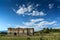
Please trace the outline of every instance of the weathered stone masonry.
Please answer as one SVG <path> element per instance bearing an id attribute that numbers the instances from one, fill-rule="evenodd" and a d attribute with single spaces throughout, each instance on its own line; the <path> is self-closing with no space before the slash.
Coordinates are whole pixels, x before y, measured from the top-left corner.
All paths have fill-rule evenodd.
<path id="1" fill-rule="evenodd" d="M 8 35 L 17 35 L 15 36 L 24 35 L 34 35 L 34 28 L 8 28 Z"/>

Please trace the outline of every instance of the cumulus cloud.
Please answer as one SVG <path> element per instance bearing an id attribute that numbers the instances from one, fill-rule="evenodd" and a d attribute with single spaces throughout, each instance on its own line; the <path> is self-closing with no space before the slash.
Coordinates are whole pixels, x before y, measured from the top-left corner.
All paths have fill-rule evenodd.
<path id="1" fill-rule="evenodd" d="M 32 16 L 45 16 L 46 14 L 42 11 L 38 12 L 40 11 L 33 11 L 32 14 Z"/>
<path id="2" fill-rule="evenodd" d="M 29 5 L 27 8 L 29 13 L 30 12 L 33 10 L 33 9 L 32 5 Z"/>
<path id="3" fill-rule="evenodd" d="M 40 13 L 41 17 L 42 16 L 46 15 L 42 10 Z"/>
<path id="4" fill-rule="evenodd" d="M 36 4 L 35 7 L 32 5 L 28 5 L 26 8 L 26 5 L 19 6 L 19 9 L 15 12 L 20 15 L 23 14 L 21 15 L 26 15 L 37 16 L 45 16 L 46 14 L 42 11 L 34 10 L 38 8 L 34 8 L 39 6 L 39 4 Z"/>
<path id="5" fill-rule="evenodd" d="M 50 3 L 52 4 L 47 5 L 49 6 L 49 9 L 52 9 L 54 5 L 55 4 Z"/>
<path id="6" fill-rule="evenodd" d="M 21 7 L 18 9 L 16 13 L 19 14 L 25 14 L 26 11 L 27 13 L 27 7 L 26 9 L 23 5 L 23 7 Z"/>
<path id="7" fill-rule="evenodd" d="M 27 12 L 31 12 L 32 10 L 32 5 L 30 5 L 27 7 L 26 8 L 24 4 L 23 6 L 19 6 L 19 9 L 15 12 L 18 14 L 25 14 Z"/>

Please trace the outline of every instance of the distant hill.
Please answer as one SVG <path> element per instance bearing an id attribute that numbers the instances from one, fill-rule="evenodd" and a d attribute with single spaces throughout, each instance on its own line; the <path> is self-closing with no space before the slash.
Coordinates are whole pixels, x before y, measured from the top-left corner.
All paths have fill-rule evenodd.
<path id="1" fill-rule="evenodd" d="M 47 28 L 43 28 L 45 29 L 34 32 L 36 33 L 43 32 L 43 33 L 47 32 L 45 33 L 54 32 L 60 32 L 60 29 L 54 29 L 50 28 L 52 29 Z"/>
<path id="2" fill-rule="evenodd" d="M 0 34 L 7 34 L 7 30 L 2 30 L 4 31 L 0 31 Z"/>
<path id="3" fill-rule="evenodd" d="M 1 31 L 0 32 L 7 32 L 7 30 L 3 30 Z"/>

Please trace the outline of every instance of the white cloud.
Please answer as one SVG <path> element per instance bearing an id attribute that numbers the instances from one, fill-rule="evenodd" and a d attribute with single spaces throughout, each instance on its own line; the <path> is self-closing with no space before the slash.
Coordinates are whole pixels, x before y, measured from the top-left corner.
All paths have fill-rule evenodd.
<path id="1" fill-rule="evenodd" d="M 44 20 L 45 19 L 42 18 L 38 19 L 31 19 L 30 22 L 23 22 L 24 25 L 29 25 L 27 26 L 35 25 L 36 22 L 40 22 Z"/>
<path id="2" fill-rule="evenodd" d="M 20 14 L 25 15 L 36 16 L 45 16 L 46 14 L 42 11 L 34 10 L 38 8 L 33 7 L 33 5 L 29 5 L 26 7 L 27 6 L 23 4 L 24 5 L 18 7 L 20 8 L 15 12 L 20 15 Z M 39 4 L 36 4 L 36 6 L 39 6 Z"/>
<path id="3" fill-rule="evenodd" d="M 49 9 L 52 9 L 54 5 L 55 4 L 50 3 L 52 4 L 47 5 L 49 6 Z"/>
<path id="4" fill-rule="evenodd" d="M 48 24 L 51 25 L 52 25 L 56 23 L 56 21 L 53 21 Z"/>
<path id="5" fill-rule="evenodd" d="M 43 16 L 48 15 L 46 14 L 42 11 L 38 12 L 40 11 L 34 11 L 33 9 L 32 16 Z"/>
<path id="6" fill-rule="evenodd" d="M 32 10 L 32 5 L 30 5 L 26 7 L 25 7 L 24 3 L 21 7 L 20 5 L 19 8 L 16 13 L 19 14 L 25 14 L 25 12 L 31 12 Z"/>
<path id="7" fill-rule="evenodd" d="M 40 13 L 40 16 L 48 15 L 46 14 L 45 14 L 42 10 Z"/>
<path id="8" fill-rule="evenodd" d="M 43 28 L 43 26 L 55 24 L 57 22 L 51 21 L 53 22 L 43 21 L 39 23 L 38 26 L 41 27 L 42 26 Z"/>
<path id="9" fill-rule="evenodd" d="M 25 14 L 26 11 L 27 13 L 27 8 L 24 8 L 22 6 L 19 10 L 18 9 L 16 13 L 19 14 Z"/>
<path id="10" fill-rule="evenodd" d="M 49 25 L 53 26 L 52 25 L 56 24 L 56 21 L 50 21 L 52 22 L 46 21 L 43 19 L 31 19 L 30 22 L 24 22 L 23 24 L 27 26 L 32 26 L 37 27 L 35 26 L 40 27 L 46 26 Z M 39 23 L 36 23 L 37 22 Z"/>
<path id="11" fill-rule="evenodd" d="M 33 22 L 29 21 L 31 22 L 23 22 L 24 25 L 29 26 L 33 25 L 35 23 Z"/>
<path id="12" fill-rule="evenodd" d="M 36 15 L 36 11 L 33 11 L 32 14 L 34 17 Z"/>
<path id="13" fill-rule="evenodd" d="M 23 24 L 28 26 L 34 24 L 33 22 L 23 22 Z"/>
<path id="14" fill-rule="evenodd" d="M 52 25 L 56 24 L 56 21 L 49 22 L 47 21 L 43 21 L 37 24 L 38 27 L 48 26 L 46 25 Z"/>
<path id="15" fill-rule="evenodd" d="M 17 25 L 16 28 L 27 28 L 29 27 L 25 26 Z"/>
<path id="16" fill-rule="evenodd" d="M 29 13 L 30 12 L 31 12 L 33 8 L 32 5 L 29 5 L 27 8 Z"/>
<path id="17" fill-rule="evenodd" d="M 45 19 L 41 18 L 39 19 L 31 19 L 31 22 L 35 22 L 42 21 Z"/>
<path id="18" fill-rule="evenodd" d="M 55 21 L 50 21 L 52 22 L 46 21 L 44 20 L 46 19 L 40 18 L 38 19 L 32 19 L 28 22 L 23 22 L 23 23 L 22 27 L 21 25 L 17 25 L 16 27 L 25 28 L 34 28 L 36 30 L 40 30 L 40 28 L 43 28 L 51 26 L 54 27 L 52 26 L 56 25 L 57 22 Z"/>

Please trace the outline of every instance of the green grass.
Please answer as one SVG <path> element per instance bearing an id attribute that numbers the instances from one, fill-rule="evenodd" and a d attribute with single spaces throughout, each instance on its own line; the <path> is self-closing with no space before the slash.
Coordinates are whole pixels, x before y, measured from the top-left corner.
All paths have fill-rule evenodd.
<path id="1" fill-rule="evenodd" d="M 14 36 L 0 36 L 0 40 L 40 40 L 40 39 L 43 40 L 60 40 L 60 33 L 56 33 L 58 32 L 54 33 L 43 34 L 43 36 L 41 36 L 41 34 L 37 36 L 18 36 L 20 37 L 16 36 L 18 37 Z M 30 39 L 28 39 L 28 38 L 29 38 Z"/>
<path id="2" fill-rule="evenodd" d="M 19 37 L 0 37 L 0 40 L 27 40 L 27 37 L 23 38 Z M 41 39 L 46 40 L 60 40 L 60 36 L 45 36 Z M 41 38 L 37 37 L 30 37 L 30 40 L 39 40 Z"/>

